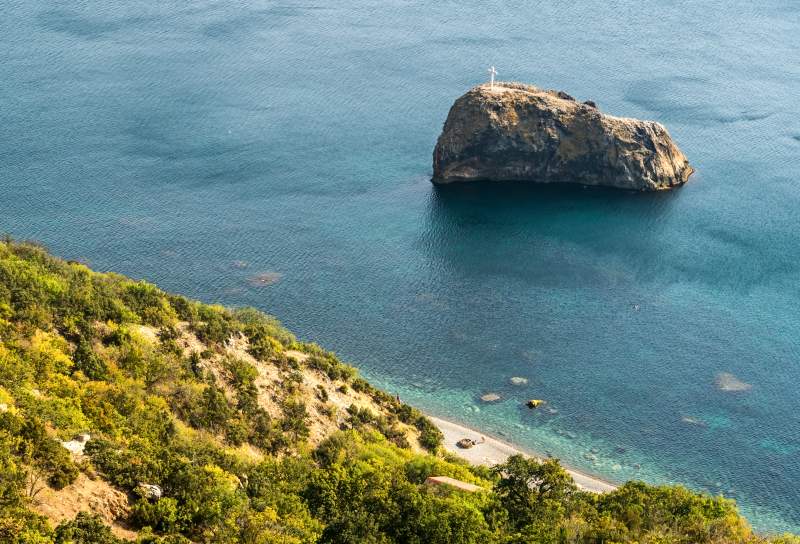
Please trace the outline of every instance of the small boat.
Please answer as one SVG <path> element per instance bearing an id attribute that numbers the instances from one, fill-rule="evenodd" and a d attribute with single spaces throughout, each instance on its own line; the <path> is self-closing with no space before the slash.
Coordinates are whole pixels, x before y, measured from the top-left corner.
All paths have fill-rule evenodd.
<path id="1" fill-rule="evenodd" d="M 546 403 L 546 401 L 539 399 L 530 399 L 526 404 L 527 408 L 533 409 L 537 408 L 542 405 Z"/>

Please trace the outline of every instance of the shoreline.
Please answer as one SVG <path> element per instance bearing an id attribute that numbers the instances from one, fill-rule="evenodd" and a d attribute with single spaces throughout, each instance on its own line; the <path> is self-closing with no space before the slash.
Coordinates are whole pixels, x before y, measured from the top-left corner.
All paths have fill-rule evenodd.
<path id="1" fill-rule="evenodd" d="M 519 454 L 540 459 L 544 458 L 532 451 L 528 451 L 497 438 L 469 427 L 436 417 L 425 414 L 444 435 L 443 446 L 449 452 L 476 465 L 492 466 L 503 462 L 512 455 Z M 597 493 L 603 493 L 615 490 L 618 486 L 602 479 L 571 468 L 562 464 L 562 466 L 581 490 Z M 470 438 L 479 442 L 484 437 L 486 440 L 468 449 L 463 449 L 456 446 L 456 442 L 463 438 Z"/>

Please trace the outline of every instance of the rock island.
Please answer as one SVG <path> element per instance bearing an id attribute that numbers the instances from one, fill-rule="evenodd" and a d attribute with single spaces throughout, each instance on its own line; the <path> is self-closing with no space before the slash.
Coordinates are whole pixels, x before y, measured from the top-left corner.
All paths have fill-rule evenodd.
<path id="1" fill-rule="evenodd" d="M 653 121 L 616 117 L 601 112 L 592 101 L 580 102 L 564 92 L 540 89 L 532 85 L 499 82 L 474 87 L 458 99 L 451 108 L 433 154 L 433 183 L 445 184 L 479 180 L 548 183 L 569 183 L 653 192 L 683 185 L 694 171 L 663 125 Z"/>

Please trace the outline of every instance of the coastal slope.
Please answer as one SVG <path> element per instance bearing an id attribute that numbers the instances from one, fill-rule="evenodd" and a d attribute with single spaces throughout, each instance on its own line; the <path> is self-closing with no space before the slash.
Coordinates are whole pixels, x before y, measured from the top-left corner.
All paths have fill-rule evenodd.
<path id="1" fill-rule="evenodd" d="M 674 188 L 685 183 L 693 171 L 687 159 L 673 141 L 665 127 L 657 122 L 616 117 L 602 113 L 593 102 L 579 102 L 564 92 L 540 89 L 532 85 L 516 83 L 498 83 L 474 87 L 456 101 L 450 111 L 434 151 L 432 181 L 438 185 L 479 180 L 548 183 L 569 183 L 643 191 L 654 191 Z"/>
<path id="2" fill-rule="evenodd" d="M 504 544 L 511 542 L 646 542 L 762 544 L 771 540 L 753 534 L 731 500 L 699 494 L 679 486 L 655 487 L 629 481 L 616 489 L 563 469 L 556 460 L 531 459 L 496 441 L 481 442 L 474 452 L 493 457 L 492 468 L 464 462 L 442 450 L 442 435 L 424 414 L 371 385 L 329 351 L 298 340 L 271 317 L 252 309 L 230 309 L 204 304 L 116 274 L 94 272 L 81 263 L 60 261 L 35 244 L 16 243 L 8 239 L 0 241 L 0 541 L 4 544 L 122 544 L 126 539 L 148 544 L 234 543 L 261 544 L 361 543 Z M 472 433 L 465 428 L 443 425 L 449 443 Z"/>

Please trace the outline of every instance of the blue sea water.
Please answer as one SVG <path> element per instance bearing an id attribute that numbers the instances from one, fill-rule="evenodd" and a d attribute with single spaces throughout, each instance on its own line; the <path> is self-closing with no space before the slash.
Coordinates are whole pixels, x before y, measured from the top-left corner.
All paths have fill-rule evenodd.
<path id="1" fill-rule="evenodd" d="M 205 301 L 255 306 L 274 314 L 301 337 L 319 342 L 358 366 L 369 379 L 436 415 L 473 425 L 606 478 L 674 482 L 734 498 L 760 531 L 800 530 L 800 281 L 800 4 L 792 0 L 739 1 L 463 2 L 345 0 L 338 2 L 191 2 L 7 0 L 0 5 L 0 232 L 41 241 L 57 254 L 150 281 Z M 506 78 L 561 89 L 617 115 L 657 119 L 665 124 L 698 171 L 684 188 L 665 194 L 636 194 L 575 188 L 478 185 L 437 189 L 429 183 L 432 148 L 452 101 L 470 86 L 483 81 L 491 64 Z M 752 386 L 743 392 L 720 391 L 715 380 L 725 372 Z M 521 403 L 530 397 L 548 400 L 547 410 L 528 411 Z M 499 404 L 483 405 L 478 396 L 493 390 L 505 397 Z M 267 271 L 281 275 L 271 286 L 249 280 Z M 512 375 L 528 378 L 527 386 L 509 385 Z"/>

